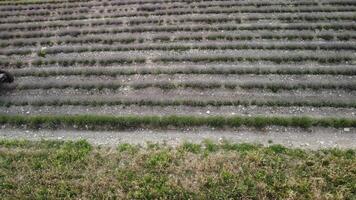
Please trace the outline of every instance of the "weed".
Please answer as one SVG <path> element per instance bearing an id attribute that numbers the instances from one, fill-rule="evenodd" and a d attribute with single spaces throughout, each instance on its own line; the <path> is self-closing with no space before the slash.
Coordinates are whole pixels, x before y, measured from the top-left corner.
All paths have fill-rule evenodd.
<path id="1" fill-rule="evenodd" d="M 207 153 L 216 152 L 219 148 L 219 146 L 212 141 L 208 139 L 207 139 L 203 141 L 203 143 L 205 150 Z"/>
<path id="2" fill-rule="evenodd" d="M 279 154 L 283 153 L 286 153 L 287 150 L 288 149 L 281 145 L 272 145 L 268 147 L 269 149 L 270 150 L 275 153 Z"/>
<path id="3" fill-rule="evenodd" d="M 40 58 L 41 57 L 45 58 L 46 56 L 46 49 L 42 48 L 41 47 L 41 51 L 40 49 L 37 54 Z"/>
<path id="4" fill-rule="evenodd" d="M 194 153 L 196 154 L 201 152 L 201 150 L 202 146 L 200 144 L 196 144 L 187 142 L 184 142 L 182 145 L 181 149 L 184 151 Z"/>
<path id="5" fill-rule="evenodd" d="M 146 161 L 146 167 L 149 168 L 158 168 L 160 169 L 168 167 L 172 161 L 172 158 L 169 152 L 170 151 L 165 150 L 161 150 L 161 151 L 156 152 L 149 156 Z"/>
<path id="6" fill-rule="evenodd" d="M 58 150 L 54 156 L 54 161 L 57 165 L 61 166 L 65 166 L 66 164 L 84 160 L 87 155 L 91 152 L 92 148 L 92 146 L 87 142 L 83 140 L 80 141 L 63 143 L 65 144 L 59 149 Z"/>
<path id="7" fill-rule="evenodd" d="M 139 148 L 138 146 L 125 143 L 118 145 L 117 150 L 120 152 L 129 152 L 130 154 L 134 154 L 138 152 Z"/>

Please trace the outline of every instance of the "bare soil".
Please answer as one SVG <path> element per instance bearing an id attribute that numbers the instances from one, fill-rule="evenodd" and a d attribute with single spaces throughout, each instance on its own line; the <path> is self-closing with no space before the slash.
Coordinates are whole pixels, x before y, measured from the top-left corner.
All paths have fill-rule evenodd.
<path id="1" fill-rule="evenodd" d="M 34 131 L 34 130 L 7 129 L 7 128 L 0 129 L 0 138 L 15 139 L 38 140 L 79 140 L 84 139 L 96 145 L 112 146 L 116 146 L 121 143 L 139 144 L 144 145 L 148 142 L 155 143 L 165 143 L 174 146 L 180 145 L 184 141 L 199 143 L 207 139 L 216 142 L 221 142 L 224 140 L 235 143 L 252 143 L 268 145 L 275 144 L 280 144 L 292 148 L 314 149 L 331 148 L 356 148 L 356 129 L 347 129 L 343 130 L 323 128 L 312 128 L 307 130 L 295 128 L 268 127 L 263 130 L 250 129 L 246 128 L 241 128 L 237 130 L 216 130 L 205 128 L 178 130 L 159 131 L 155 130 L 143 130 L 123 132 L 84 131 L 68 130 L 59 130 L 55 131 L 43 130 Z"/>

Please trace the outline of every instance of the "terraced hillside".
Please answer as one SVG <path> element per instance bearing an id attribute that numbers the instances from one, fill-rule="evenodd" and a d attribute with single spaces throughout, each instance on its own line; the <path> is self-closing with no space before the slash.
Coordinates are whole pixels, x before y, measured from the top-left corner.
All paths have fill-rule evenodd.
<path id="1" fill-rule="evenodd" d="M 46 127 L 57 127 L 93 128 L 93 124 L 100 125 L 99 130 L 129 128 L 183 127 L 196 126 L 228 127 L 277 125 L 284 126 L 319 127 L 323 126 L 341 128 L 356 127 L 356 0 L 348 0 L 193 0 L 45 0 L 41 1 L 0 1 L 0 67 L 12 73 L 16 78 L 15 84 L 1 85 L 0 103 L 1 123 L 17 126 L 34 124 Z M 53 116 L 80 115 L 94 115 L 86 118 L 53 118 Z M 31 118 L 40 115 L 52 116 L 51 120 L 42 118 Z M 120 117 L 98 117 L 103 115 Z"/>

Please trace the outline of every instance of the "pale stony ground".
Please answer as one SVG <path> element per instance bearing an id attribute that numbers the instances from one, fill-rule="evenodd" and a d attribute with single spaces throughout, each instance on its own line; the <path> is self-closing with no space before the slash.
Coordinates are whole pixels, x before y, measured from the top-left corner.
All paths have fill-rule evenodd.
<path id="1" fill-rule="evenodd" d="M 149 130 L 127 131 L 118 132 L 108 131 L 88 131 L 66 130 L 30 130 L 10 129 L 4 128 L 0 129 L 0 139 L 52 140 L 79 140 L 84 139 L 95 145 L 101 145 L 114 147 L 121 143 L 125 143 L 145 145 L 149 142 L 154 143 L 164 143 L 172 146 L 176 146 L 186 141 L 188 142 L 199 143 L 207 139 L 218 143 L 225 140 L 234 143 L 251 143 L 267 145 L 276 144 L 280 144 L 292 148 L 314 149 L 333 148 L 356 148 L 356 129 L 348 128 L 340 129 L 318 128 L 311 128 L 306 130 L 295 128 L 269 127 L 263 130 L 255 130 L 244 128 L 237 130 L 221 130 L 217 131 L 212 129 L 202 128 L 191 130 Z"/>

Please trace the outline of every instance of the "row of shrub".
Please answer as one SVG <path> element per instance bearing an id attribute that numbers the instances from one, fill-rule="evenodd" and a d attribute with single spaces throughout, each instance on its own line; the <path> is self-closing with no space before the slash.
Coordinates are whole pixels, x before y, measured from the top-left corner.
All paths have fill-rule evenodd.
<path id="1" fill-rule="evenodd" d="M 269 8 L 266 6 L 282 6 L 287 7 L 292 5 L 297 7 L 302 6 L 314 7 L 315 6 L 320 7 L 319 3 L 313 2 L 289 2 L 288 4 L 284 3 L 276 2 L 242 2 L 238 1 L 236 2 L 211 2 L 213 3 L 205 2 L 202 3 L 196 2 L 193 4 L 184 4 L 186 5 L 178 4 L 167 4 L 163 6 L 160 4 L 150 4 L 146 6 L 140 6 L 135 10 L 138 12 L 153 12 L 158 10 L 162 10 L 166 11 L 168 10 L 183 9 L 205 9 L 213 7 L 218 8 L 227 8 L 236 7 L 240 8 L 245 7 L 250 7 L 261 8 L 259 7 Z M 67 7 L 59 6 L 50 6 L 45 8 L 39 9 L 34 9 L 27 11 L 21 10 L 21 12 L 13 12 L 16 11 L 12 9 L 10 13 L 8 9 L 4 12 L 0 16 L 6 18 L 4 17 L 29 16 L 49 16 L 54 11 L 59 12 L 65 14 L 63 15 L 73 14 L 74 8 L 78 8 L 79 13 L 89 13 L 94 7 L 98 7 L 98 9 L 103 6 L 110 8 L 110 12 L 116 12 L 121 10 L 121 2 L 112 2 L 108 4 L 102 3 L 90 3 L 89 5 L 75 4 L 71 4 Z M 327 1 L 325 5 L 330 5 Z M 98 10 L 102 12 L 107 10 Z M 345 4 L 341 4 L 342 6 L 346 6 Z M 347 5 L 349 6 L 354 6 L 355 5 Z M 333 5 L 339 5 L 338 3 Z"/>
<path id="2" fill-rule="evenodd" d="M 205 25 L 183 26 L 139 26 L 123 28 L 103 29 L 93 29 L 71 30 L 52 31 L 48 32 L 40 31 L 21 33 L 6 32 L 0 33 L 0 39 L 6 40 L 10 39 L 23 38 L 42 38 L 70 36 L 73 37 L 81 37 L 87 35 L 107 34 L 130 33 L 157 32 L 174 32 L 185 31 L 190 32 L 213 31 L 237 31 L 248 30 L 252 31 L 263 30 L 301 30 L 309 30 L 313 31 L 318 30 L 336 30 L 340 31 L 351 30 L 356 30 L 356 26 L 355 23 L 325 23 L 319 24 L 315 23 L 311 24 L 299 23 L 294 24 L 264 24 L 242 25 L 219 25 L 213 26 Z"/>
<path id="3" fill-rule="evenodd" d="M 154 12 L 155 13 L 149 12 L 114 12 L 113 11 L 114 15 L 104 15 L 103 17 L 102 12 L 99 16 L 99 14 L 93 14 L 89 17 L 85 15 L 78 15 L 78 14 L 63 16 L 58 16 L 54 18 L 47 18 L 49 17 L 45 15 L 38 17 L 40 18 L 24 19 L 16 19 L 16 18 L 9 20 L 9 19 L 1 21 L 0 20 L 0 24 L 5 23 L 15 23 L 13 24 L 21 23 L 45 21 L 47 22 L 50 21 L 61 21 L 85 19 L 98 19 L 107 18 L 128 17 L 146 16 L 145 17 L 156 15 L 160 16 L 163 15 L 173 15 L 184 12 L 187 13 L 187 8 L 189 11 L 188 7 L 183 9 L 176 9 L 168 10 L 164 11 L 165 13 L 162 11 Z M 199 10 L 192 10 L 188 12 L 195 12 L 199 13 L 203 11 L 202 10 L 198 11 Z M 215 11 L 209 10 L 210 14 L 211 13 Z M 218 11 L 221 12 L 223 11 Z"/>
<path id="4" fill-rule="evenodd" d="M 207 62 L 255 62 L 264 61 L 276 63 L 278 64 L 283 63 L 293 63 L 308 62 L 312 62 L 334 64 L 349 63 L 351 64 L 355 59 L 351 56 L 328 56 L 306 55 L 291 55 L 289 56 L 245 56 L 204 56 L 186 57 L 188 56 L 180 57 L 168 56 L 155 58 L 151 61 L 156 62 L 161 62 L 165 63 L 174 62 L 194 62 L 192 63 Z"/>
<path id="5" fill-rule="evenodd" d="M 134 37 L 104 37 L 92 36 L 89 36 L 85 37 L 75 38 L 71 37 L 67 37 L 55 39 L 49 39 L 43 38 L 35 41 L 27 39 L 19 39 L 0 43 L 0 47 L 4 47 L 13 46 L 17 47 L 36 46 L 36 45 L 43 46 L 65 45 L 66 44 L 91 44 L 95 43 L 110 44 L 110 45 L 114 43 L 129 44 L 137 42 L 142 43 L 146 40 L 149 40 L 147 39 L 142 37 L 138 38 Z M 162 37 L 158 36 L 157 40 L 161 39 Z M 352 36 L 344 36 L 348 38 Z"/>
<path id="6" fill-rule="evenodd" d="M 52 129 L 63 128 L 79 129 L 100 130 L 119 130 L 145 128 L 162 129 L 166 129 L 170 127 L 182 128 L 189 127 L 198 127 L 205 126 L 217 128 L 237 128 L 243 126 L 261 128 L 268 126 L 275 126 L 294 127 L 309 128 L 315 126 L 340 128 L 343 127 L 356 127 L 356 119 L 338 118 L 321 118 L 299 117 L 266 117 L 262 116 L 254 117 L 228 117 L 218 116 L 206 117 L 184 116 L 100 116 L 88 115 L 68 116 L 18 116 L 0 115 L 0 125 L 8 125 L 20 128 L 26 127 L 35 129 L 42 128 L 48 128 Z"/>
<path id="7" fill-rule="evenodd" d="M 178 51 L 187 51 L 195 49 L 200 50 L 245 50 L 249 49 L 262 50 L 356 50 L 356 46 L 355 43 L 330 43 L 316 44 L 311 43 L 307 44 L 303 43 L 286 43 L 272 44 L 250 43 L 244 43 L 240 44 L 208 44 L 186 45 L 180 44 L 164 45 L 160 44 L 154 45 L 146 45 L 124 46 L 101 46 L 83 47 L 85 46 L 77 47 L 66 47 L 50 48 L 45 50 L 46 54 L 71 53 L 93 52 L 114 51 L 143 51 L 147 50 Z M 12 55 L 10 50 L 6 55 Z M 16 53 L 21 50 L 12 50 Z M 23 50 L 24 53 L 27 50 Z"/>
<path id="8" fill-rule="evenodd" d="M 315 101 L 297 100 L 243 100 L 191 100 L 186 100 L 53 100 L 25 101 L 0 101 L 0 106 L 6 107 L 17 106 L 94 106 L 119 106 L 117 105 L 130 106 L 134 105 L 137 106 L 184 106 L 199 107 L 214 106 L 218 107 L 223 106 L 257 106 L 264 107 L 262 106 L 279 107 L 321 107 L 344 108 L 356 108 L 356 102 L 328 101 L 319 100 Z"/>
<path id="9" fill-rule="evenodd" d="M 191 88 L 203 90 L 210 89 L 217 89 L 221 88 L 232 89 L 263 89 L 270 90 L 274 92 L 281 90 L 296 90 L 300 89 L 303 90 L 307 89 L 318 90 L 326 89 L 337 90 L 348 90 L 352 91 L 356 90 L 356 82 L 335 82 L 331 83 L 313 82 L 300 82 L 294 83 L 272 82 L 268 83 L 264 82 L 248 82 L 244 83 L 228 82 L 203 82 L 199 81 L 189 82 L 172 82 L 162 81 L 160 82 L 146 82 L 127 84 L 128 83 L 110 82 L 68 82 L 62 83 L 58 82 L 44 83 L 46 84 L 40 83 L 25 84 L 10 86 L 6 86 L 10 89 L 24 90 L 37 89 L 64 89 L 68 88 L 89 90 L 96 89 L 100 90 L 104 89 L 108 89 L 115 90 L 124 87 L 130 87 L 134 89 L 143 89 L 152 87 L 159 88 L 165 90 L 175 89 L 182 88 Z"/>
<path id="10" fill-rule="evenodd" d="M 20 68 L 24 66 L 34 66 L 38 67 L 40 66 L 55 65 L 59 65 L 65 67 L 67 67 L 77 65 L 91 66 L 98 65 L 104 66 L 115 65 L 128 64 L 145 63 L 147 59 L 138 57 L 136 58 L 116 58 L 94 59 L 89 59 L 91 58 L 85 59 L 86 58 L 80 59 L 50 59 L 46 60 L 40 59 L 34 60 L 30 62 L 17 61 L 15 62 L 4 61 L 0 60 L 0 65 L 4 66 L 5 67 L 11 67 Z"/>
<path id="11" fill-rule="evenodd" d="M 225 14 L 248 13 L 264 13 L 262 14 L 271 13 L 309 13 L 322 12 L 326 13 L 331 12 L 352 12 L 356 11 L 356 7 L 352 6 L 353 7 L 347 7 L 339 8 L 335 7 L 315 8 L 307 7 L 302 9 L 284 8 L 272 8 L 268 9 L 262 8 L 229 8 L 223 9 L 219 8 L 203 9 L 177 9 L 164 11 L 150 12 L 117 12 L 112 15 L 103 16 L 102 14 L 90 15 L 91 16 L 83 15 L 77 15 L 79 14 L 64 16 L 60 16 L 52 18 L 49 18 L 45 16 L 41 17 L 34 18 L 8 19 L 0 20 L 0 24 L 7 24 L 11 23 L 15 24 L 20 23 L 39 22 L 60 21 L 92 19 L 112 18 L 125 17 L 131 17 L 146 16 L 144 17 L 153 16 L 168 16 L 177 15 L 200 14 Z"/>
<path id="12" fill-rule="evenodd" d="M 258 16 L 230 17 L 213 17 L 211 16 L 187 17 L 159 19 L 153 18 L 146 18 L 129 20 L 126 22 L 120 19 L 107 18 L 103 20 L 87 21 L 66 21 L 60 22 L 56 21 L 48 23 L 42 24 L 35 23 L 29 24 L 5 24 L 0 27 L 0 30 L 5 31 L 11 31 L 18 30 L 31 31 L 47 29 L 54 29 L 74 27 L 80 28 L 85 27 L 93 27 L 113 25 L 119 25 L 126 24 L 130 25 L 155 24 L 163 24 L 174 25 L 178 23 L 185 23 L 189 22 L 200 23 L 205 23 L 209 24 L 216 23 L 222 23 L 233 22 L 238 23 L 255 21 L 262 20 L 276 20 L 288 22 L 299 22 L 303 21 L 308 22 L 318 22 L 327 20 L 329 21 L 331 20 L 336 21 L 349 20 L 353 21 L 356 20 L 356 16 L 352 15 L 316 15 L 311 15 L 287 16 L 284 15 Z"/>
<path id="13" fill-rule="evenodd" d="M 34 11 L 30 11 L 14 12 L 12 11 L 1 14 L 0 17 L 7 18 L 13 18 L 17 17 L 20 18 L 24 16 L 39 17 L 46 17 L 44 16 L 50 17 L 54 15 L 58 15 L 63 16 L 67 15 L 82 14 L 89 15 L 97 13 L 102 13 L 100 14 L 106 13 L 106 14 L 110 13 L 121 12 L 128 12 L 128 11 L 132 12 L 137 10 L 133 7 L 129 8 L 122 8 L 118 7 L 114 8 L 112 7 L 108 8 L 106 7 L 105 9 L 101 8 L 100 7 L 93 12 L 93 8 L 84 8 L 78 7 L 80 8 L 72 9 L 54 9 L 56 10 L 48 9 L 38 10 Z"/>
<path id="14" fill-rule="evenodd" d="M 206 89 L 223 88 L 232 89 L 236 89 L 240 88 L 245 89 L 266 89 L 271 90 L 276 93 L 279 90 L 287 90 L 308 89 L 318 90 L 321 89 L 337 89 L 352 90 L 356 90 L 356 83 L 319 83 L 321 82 L 315 83 L 310 83 L 306 82 L 302 83 L 292 83 L 288 84 L 284 83 L 258 83 L 252 82 L 248 83 L 248 82 L 244 83 L 222 82 L 182 82 L 178 83 L 166 82 L 158 82 L 154 83 L 137 83 L 129 85 L 135 89 L 139 89 L 151 87 L 157 87 L 161 89 L 170 89 L 183 88 Z"/>
<path id="15" fill-rule="evenodd" d="M 210 34 L 204 37 L 204 39 L 209 40 L 227 40 L 231 41 L 238 40 L 252 40 L 261 39 L 282 40 L 313 40 L 320 39 L 328 41 L 335 40 L 347 41 L 351 40 L 356 39 L 356 35 L 346 34 L 342 34 L 334 33 L 336 34 L 326 33 L 318 33 L 314 34 L 302 33 L 295 34 L 297 33 L 290 34 L 286 33 L 260 33 L 262 34 L 257 34 L 255 35 L 251 34 L 247 35 L 243 34 L 236 35 L 216 34 Z M 187 35 L 186 37 L 176 38 L 179 40 L 200 40 L 198 37 L 191 39 Z"/>
<path id="16" fill-rule="evenodd" d="M 120 37 L 108 37 L 90 36 L 86 36 L 78 38 L 69 37 L 54 39 L 49 39 L 43 38 L 39 40 L 35 41 L 27 39 L 19 39 L 15 40 L 7 41 L 0 43 L 0 47 L 4 47 L 13 46 L 17 47 L 36 46 L 42 46 L 66 45 L 81 44 L 79 45 L 88 44 L 98 44 L 111 45 L 115 43 L 126 44 L 138 43 L 151 42 L 160 42 L 193 41 L 199 41 L 210 40 L 214 41 L 219 40 L 227 41 L 252 40 L 307 40 L 309 41 L 321 39 L 327 41 L 331 41 L 336 40 L 345 41 L 356 40 L 356 36 L 348 33 L 317 33 L 313 34 L 305 33 L 300 33 L 296 34 L 290 33 L 263 33 L 257 34 L 256 32 L 249 34 L 245 33 L 233 35 L 231 34 L 224 34 L 218 33 L 214 34 L 181 34 L 176 36 L 166 35 L 155 35 L 151 38 L 139 37 L 126 37 L 128 36 Z"/>
<path id="17" fill-rule="evenodd" d="M 86 0 L 73 0 L 65 2 L 58 0 L 52 0 L 48 1 L 10 1 L 1 1 L 0 6 L 6 8 L 0 11 L 4 11 L 9 10 L 9 11 L 24 10 L 35 10 L 48 8 L 53 9 L 67 8 L 86 7 L 91 8 L 99 6 L 106 6 L 110 7 L 115 6 L 124 6 L 137 4 L 141 7 L 145 4 L 155 4 L 159 6 L 164 3 L 178 3 L 183 2 L 189 4 L 193 4 L 204 3 L 202 6 L 205 4 L 211 4 L 208 2 L 223 2 L 218 4 L 236 6 L 253 6 L 257 7 L 268 6 L 309 6 L 328 5 L 333 6 L 331 5 L 351 6 L 356 4 L 353 0 L 343 0 L 320 2 L 301 1 L 297 2 L 282 2 L 284 3 L 276 2 L 263 2 L 259 1 L 249 2 L 242 1 L 232 2 L 228 0 L 176 0 L 164 1 L 160 0 L 142 1 L 143 0 L 135 1 L 109 1 L 101 2 Z"/>
<path id="18" fill-rule="evenodd" d="M 165 5 L 146 5 L 138 7 L 137 11 L 144 11 L 153 12 L 158 10 L 175 9 L 187 8 L 192 9 L 196 8 L 199 9 L 204 9 L 214 7 L 226 8 L 237 7 L 241 8 L 244 7 L 265 8 L 266 9 L 273 7 L 278 8 L 285 8 L 292 7 L 296 9 L 302 9 L 306 7 L 316 7 L 321 8 L 319 7 L 338 6 L 355 6 L 356 4 L 355 2 L 348 2 L 348 4 L 344 4 L 343 2 L 322 2 L 320 3 L 308 1 L 290 2 L 277 2 L 279 1 L 271 2 L 273 1 L 268 2 L 256 1 L 252 2 L 246 1 L 230 1 L 226 2 L 217 2 L 198 4 L 183 5 L 181 4 L 169 6 Z"/>
<path id="19" fill-rule="evenodd" d="M 47 29 L 56 29 L 74 27 L 78 28 L 89 27 L 105 26 L 114 25 L 121 25 L 123 24 L 123 20 L 110 19 L 104 19 L 106 20 L 85 21 L 69 21 L 58 22 L 56 21 L 43 24 L 36 24 L 38 23 L 30 24 L 5 24 L 0 27 L 1 30 L 6 31 L 22 30 L 27 31 L 31 31 Z"/>
<path id="20" fill-rule="evenodd" d="M 306 89 L 319 90 L 323 89 L 342 90 L 356 90 L 356 82 L 350 82 L 344 83 L 340 82 L 336 83 L 321 83 L 317 82 L 313 83 L 309 83 L 305 82 L 306 83 L 294 83 L 290 84 L 280 83 L 249 83 L 240 85 L 235 87 L 239 87 L 245 89 L 254 89 L 258 88 L 263 89 L 267 89 L 276 92 L 279 90 L 289 90 Z M 229 85 L 232 89 L 235 85 Z"/>
<path id="21" fill-rule="evenodd" d="M 30 5 L 38 6 L 42 6 L 47 7 L 45 6 L 62 5 L 68 5 L 70 6 L 74 4 L 75 5 L 81 3 L 85 4 L 89 4 L 90 8 L 94 5 L 100 6 L 104 6 L 123 5 L 121 6 L 136 4 L 159 4 L 163 3 L 184 2 L 189 3 L 198 2 L 202 2 L 207 1 L 205 2 L 214 1 L 228 1 L 226 0 L 194 0 L 196 1 L 188 0 L 168 0 L 170 1 L 164 0 L 131 0 L 127 1 L 127 0 L 117 2 L 117 1 L 110 0 L 103 2 L 99 5 L 97 1 L 89 0 L 72 0 L 66 1 L 58 0 L 54 0 L 32 1 L 12 1 L 6 0 L 8 1 L 0 1 L 0 6 L 4 7 L 5 6 L 32 6 Z"/>
<path id="22" fill-rule="evenodd" d="M 231 1 L 229 0 L 125 0 L 117 1 L 113 0 L 109 0 L 98 5 L 106 6 L 121 5 L 123 6 L 137 4 L 141 5 L 144 4 L 156 4 L 181 2 L 191 4 L 189 3 L 206 2 L 212 2 L 210 1 L 218 2 Z M 91 0 L 70 0 L 65 2 L 62 0 L 45 0 L 41 1 L 5 1 L 0 3 L 0 6 L 8 5 L 12 6 L 17 5 L 19 6 L 24 5 L 42 5 L 47 6 L 47 4 L 50 5 L 54 5 L 58 4 L 63 5 L 69 4 L 68 5 L 74 4 L 79 2 L 84 4 L 88 4 L 90 5 L 93 3 L 97 3 L 97 1 Z"/>
<path id="23" fill-rule="evenodd" d="M 11 11 L 13 12 L 6 12 L 0 13 L 0 17 L 5 18 L 9 17 L 32 16 L 49 16 L 53 14 L 53 12 L 55 12 L 59 15 L 68 15 L 76 13 L 89 14 L 93 7 L 91 4 L 90 8 L 87 8 L 79 7 L 79 9 L 73 9 L 73 7 L 69 8 L 68 7 L 64 7 L 64 9 L 54 9 L 56 10 L 48 9 L 44 8 L 46 9 L 31 11 L 33 10 L 27 11 L 17 12 Z M 192 6 L 188 5 L 177 5 L 173 4 L 168 6 L 167 5 L 163 6 L 154 5 L 148 6 L 141 6 L 134 10 L 140 12 L 152 12 L 158 10 L 163 10 L 180 9 L 184 8 L 185 9 L 204 8 L 215 7 L 221 7 L 242 6 L 238 4 L 242 3 L 240 2 L 235 2 L 231 3 L 231 2 L 227 4 L 220 4 L 222 3 L 217 4 L 215 3 L 211 4 L 209 3 L 205 3 L 202 5 L 196 4 Z M 124 8 L 116 7 L 115 5 L 112 5 L 116 3 L 105 6 L 110 8 L 109 10 L 105 9 L 99 9 L 104 5 L 99 3 L 95 6 L 100 6 L 97 10 L 101 13 L 106 12 L 104 13 L 115 12 L 119 11 Z M 252 5 L 248 5 L 246 6 L 250 6 Z"/>
<path id="24" fill-rule="evenodd" d="M 96 52 L 109 52 L 132 51 L 148 51 L 152 50 L 171 51 L 178 51 L 201 50 L 331 50 L 335 51 L 340 50 L 349 50 L 353 51 L 356 50 L 356 46 L 355 43 L 324 43 L 320 44 L 316 43 L 272 43 L 268 44 L 264 43 L 248 43 L 237 43 L 233 44 L 229 43 L 223 44 L 197 44 L 193 45 L 189 44 L 159 44 L 137 45 L 113 46 L 115 45 L 105 46 L 95 46 L 65 47 L 59 47 L 49 48 L 45 50 L 42 49 L 37 51 L 38 55 L 43 57 L 46 55 L 50 55 L 64 53 L 73 53 Z M 26 55 L 34 53 L 34 49 L 14 49 L 10 50 L 6 50 L 0 51 L 0 55 L 4 55 L 8 56 L 15 55 Z"/>
<path id="25" fill-rule="evenodd" d="M 80 3 L 80 1 L 70 2 L 69 2 L 57 1 L 59 2 L 53 1 L 45 3 L 44 2 L 43 0 L 41 4 L 36 4 L 35 2 L 29 3 L 31 2 L 27 2 L 27 5 L 16 5 L 12 4 L 4 7 L 4 3 L 0 4 L 0 11 L 22 11 L 43 10 L 43 9 L 50 10 L 70 9 L 83 8 L 87 8 L 92 9 L 96 7 L 105 7 L 124 6 L 137 4 L 141 6 L 145 4 L 154 4 L 159 5 L 163 3 L 168 3 L 181 2 L 192 3 L 194 2 L 183 0 L 176 0 L 164 1 L 160 0 L 142 1 L 136 1 L 130 0 L 132 1 L 107 1 L 103 2 L 93 1 L 87 1 L 84 3 Z M 211 1 L 230 1 L 228 0 L 195 0 L 194 3 L 198 3 L 200 2 L 205 3 Z M 45 5 L 40 5 L 43 4 Z"/>
<path id="26" fill-rule="evenodd" d="M 167 74 L 171 75 L 178 74 L 224 74 L 226 75 L 237 74 L 241 75 L 246 74 L 267 75 L 267 74 L 290 75 L 339 75 L 356 76 L 356 68 L 352 67 L 342 67 L 340 66 L 331 68 L 325 67 L 300 68 L 290 67 L 246 67 L 238 68 L 240 67 L 216 67 L 202 68 L 195 66 L 197 67 L 174 68 L 161 68 L 157 67 L 153 69 L 149 68 L 138 68 L 140 69 L 124 68 L 109 69 L 101 68 L 79 68 L 67 69 L 37 70 L 29 69 L 31 70 L 11 71 L 14 76 L 19 77 L 33 76 L 38 77 L 63 76 L 110 76 L 115 77 L 121 75 L 141 75 L 154 74 L 152 75 Z"/>
<path id="27" fill-rule="evenodd" d="M 141 19 L 129 20 L 127 23 L 130 25 L 154 24 L 161 24 L 165 23 L 166 24 L 173 25 L 176 23 L 185 23 L 189 22 L 210 24 L 217 23 L 225 23 L 230 22 L 239 23 L 263 20 L 276 20 L 286 22 L 316 22 L 330 20 L 338 21 L 347 20 L 353 21 L 356 20 L 356 16 L 346 15 L 333 16 L 329 15 L 318 15 L 310 16 L 306 15 L 292 16 L 278 16 L 274 15 L 272 16 L 255 16 L 233 17 L 215 17 L 211 16 L 197 17 L 188 17 L 172 19 Z"/>
<path id="28" fill-rule="evenodd" d="M 155 63 L 169 63 L 180 62 L 203 63 L 226 62 L 270 62 L 278 64 L 291 63 L 300 63 L 313 62 L 325 64 L 352 64 L 356 59 L 352 56 L 344 56 L 330 55 L 326 56 L 312 55 L 291 55 L 279 56 L 275 55 L 265 56 L 222 56 L 218 55 L 216 56 L 201 56 L 189 57 L 185 56 L 183 57 L 165 56 L 154 58 L 151 61 Z M 145 63 L 147 62 L 146 58 L 140 57 L 136 57 L 134 58 L 114 58 L 92 59 L 88 58 L 76 59 L 64 59 L 66 58 L 58 59 L 38 59 L 28 62 L 21 61 L 19 60 L 15 62 L 9 61 L 0 60 L 0 64 L 4 67 L 20 68 L 26 66 L 34 66 L 36 67 L 52 65 L 57 65 L 65 67 L 74 66 L 94 66 L 98 65 L 103 66 L 108 66 L 126 64 L 130 64 Z"/>
<path id="29" fill-rule="evenodd" d="M 53 11 L 47 10 L 31 12 L 20 12 L 16 13 L 12 12 L 4 13 L 0 13 L 0 18 L 5 19 L 5 18 L 24 17 L 22 16 L 34 17 L 53 16 L 53 14 L 60 15 L 65 15 L 82 14 L 89 14 L 91 10 L 87 8 L 80 8 L 82 9 L 72 10 L 73 9 L 57 10 Z"/>
<path id="30" fill-rule="evenodd" d="M 37 5 L 54 4 L 63 4 L 67 3 L 61 0 L 53 0 L 35 1 L 11 1 L 7 0 L 9 1 L 2 1 L 0 2 L 0 6 L 3 7 L 8 5 L 9 6 L 33 5 Z M 69 0 L 66 2 L 70 3 L 83 2 L 87 2 L 91 0 Z"/>

